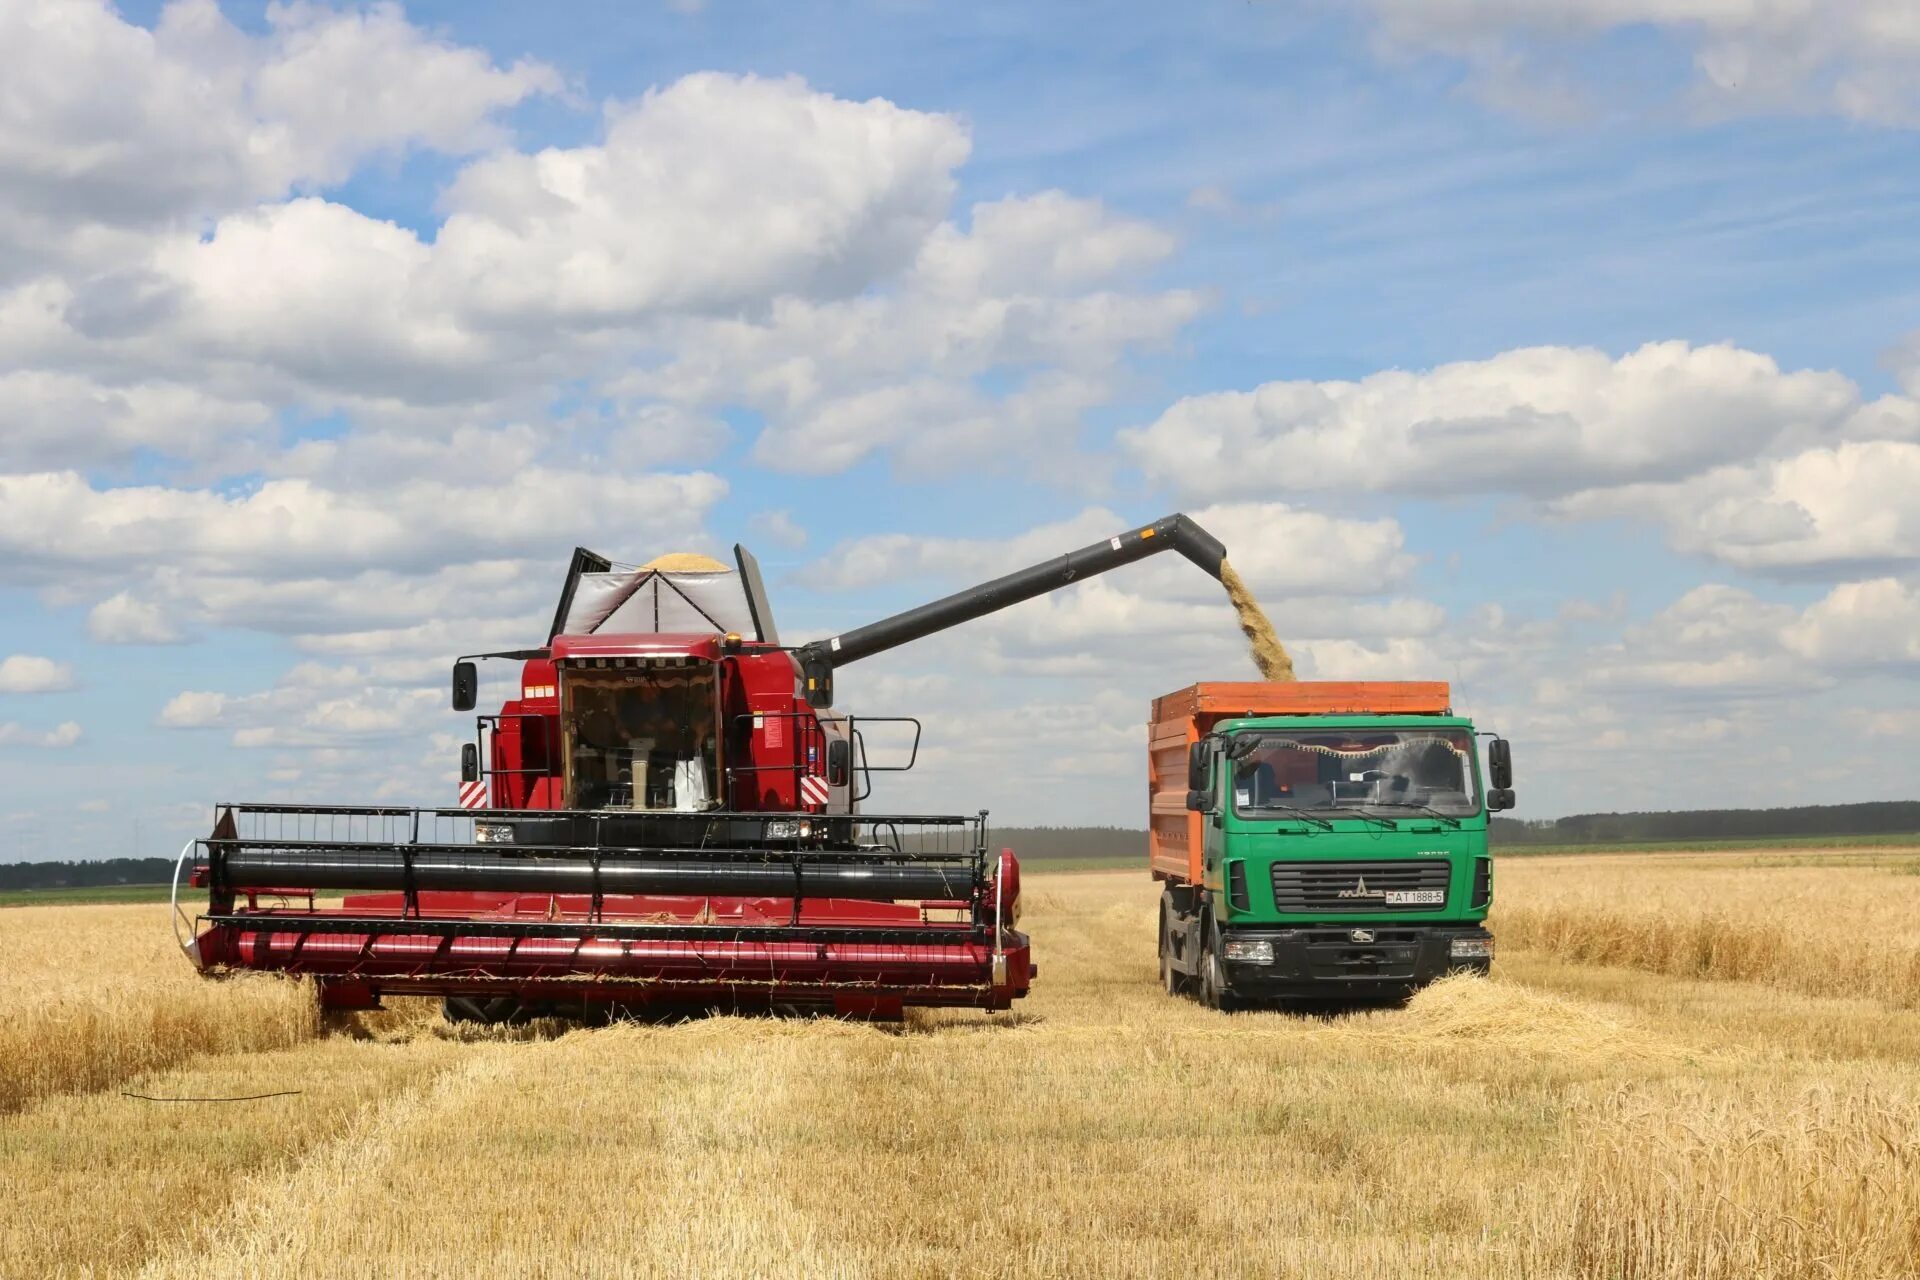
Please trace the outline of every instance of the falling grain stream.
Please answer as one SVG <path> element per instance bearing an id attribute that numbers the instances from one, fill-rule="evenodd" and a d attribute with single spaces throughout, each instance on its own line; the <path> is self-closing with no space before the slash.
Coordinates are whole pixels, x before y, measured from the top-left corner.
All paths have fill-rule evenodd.
<path id="1" fill-rule="evenodd" d="M 1272 624 L 1249 589 L 1228 561 L 1223 559 L 1221 563 L 1221 580 L 1235 609 L 1240 627 L 1250 643 L 1252 657 L 1264 680 L 1272 682 L 1290 682 L 1296 679 L 1291 657 L 1278 638 Z"/>

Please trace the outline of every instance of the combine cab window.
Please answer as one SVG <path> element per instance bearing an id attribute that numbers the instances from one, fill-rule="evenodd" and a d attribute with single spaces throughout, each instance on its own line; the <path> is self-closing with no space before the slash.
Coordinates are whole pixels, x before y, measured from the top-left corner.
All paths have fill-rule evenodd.
<path id="1" fill-rule="evenodd" d="M 1237 812 L 1256 814 L 1263 808 L 1430 808 L 1451 816 L 1468 816 L 1478 811 L 1472 736 L 1455 731 L 1367 730 L 1261 736 L 1251 750 L 1234 764 L 1234 799 Z"/>
<path id="2" fill-rule="evenodd" d="M 711 667 L 568 671 L 562 676 L 563 730 L 566 738 L 568 803 L 574 809 L 704 810 L 717 803 L 717 685 Z"/>

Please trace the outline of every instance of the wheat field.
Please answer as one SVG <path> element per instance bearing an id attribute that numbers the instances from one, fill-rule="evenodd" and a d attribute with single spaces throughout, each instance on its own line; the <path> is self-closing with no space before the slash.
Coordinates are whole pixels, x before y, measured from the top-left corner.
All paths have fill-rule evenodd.
<path id="1" fill-rule="evenodd" d="M 0 1276 L 257 1276 L 316 1270 L 352 1275 L 1069 1276 L 1879 1277 L 1920 1275 L 1920 1015 L 1915 997 L 1920 891 L 1913 852 L 1860 855 L 1631 855 L 1502 861 L 1494 927 L 1503 947 L 1492 980 L 1450 979 L 1400 1009 L 1321 1019 L 1267 1012 L 1220 1016 L 1161 995 L 1154 976 L 1154 888 L 1142 873 L 1031 875 L 1025 913 L 1042 971 L 1033 996 L 1012 1014 L 916 1014 L 903 1028 L 721 1016 L 666 1026 L 455 1031 L 425 1001 L 323 1027 L 296 983 L 199 981 L 172 947 L 164 907 L 57 906 L 0 910 Z M 145 1103 L 123 1093 L 192 1098 L 290 1091 L 294 1096 L 231 1104 Z"/>

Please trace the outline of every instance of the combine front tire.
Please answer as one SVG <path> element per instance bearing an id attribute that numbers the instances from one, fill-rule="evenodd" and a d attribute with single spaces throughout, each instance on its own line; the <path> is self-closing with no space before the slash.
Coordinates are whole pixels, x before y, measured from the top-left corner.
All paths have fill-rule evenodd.
<path id="1" fill-rule="evenodd" d="M 486 1025 L 497 1025 L 512 1021 L 520 1013 L 520 1001 L 514 996 L 480 997 L 450 997 L 444 998 L 443 1009 L 445 1019 L 451 1023 L 474 1023 Z"/>

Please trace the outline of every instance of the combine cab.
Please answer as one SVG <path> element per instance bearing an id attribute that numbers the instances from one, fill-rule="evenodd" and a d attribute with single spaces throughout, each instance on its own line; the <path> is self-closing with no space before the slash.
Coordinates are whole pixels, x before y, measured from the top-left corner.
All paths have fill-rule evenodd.
<path id="1" fill-rule="evenodd" d="M 753 557 L 736 547 L 737 570 L 689 556 L 628 568 L 577 550 L 544 647 L 463 658 L 453 668 L 454 709 L 474 710 L 481 657 L 519 662 L 518 696 L 477 721 L 476 740 L 462 749 L 461 807 L 441 809 L 223 804 L 212 833 L 181 853 L 209 902 L 196 921 L 176 909 L 186 952 L 205 973 L 251 968 L 312 976 L 328 1008 L 376 1008 L 384 994 L 444 996 L 450 1018 L 495 1021 L 542 1012 L 582 1016 L 661 1005 L 814 1010 L 846 1016 L 895 1018 L 909 1005 L 1004 1009 L 1027 992 L 1035 972 L 1027 937 L 1016 930 L 1020 872 L 1010 850 L 989 856 L 986 816 L 878 815 L 862 811 L 874 773 L 913 767 L 921 731 L 914 719 L 832 714 L 836 668 L 1164 549 L 1178 551 L 1217 577 L 1225 549 L 1181 515 L 827 640 L 791 648 L 779 642 Z M 886 765 L 868 759 L 867 738 L 883 723 L 904 757 Z"/>

